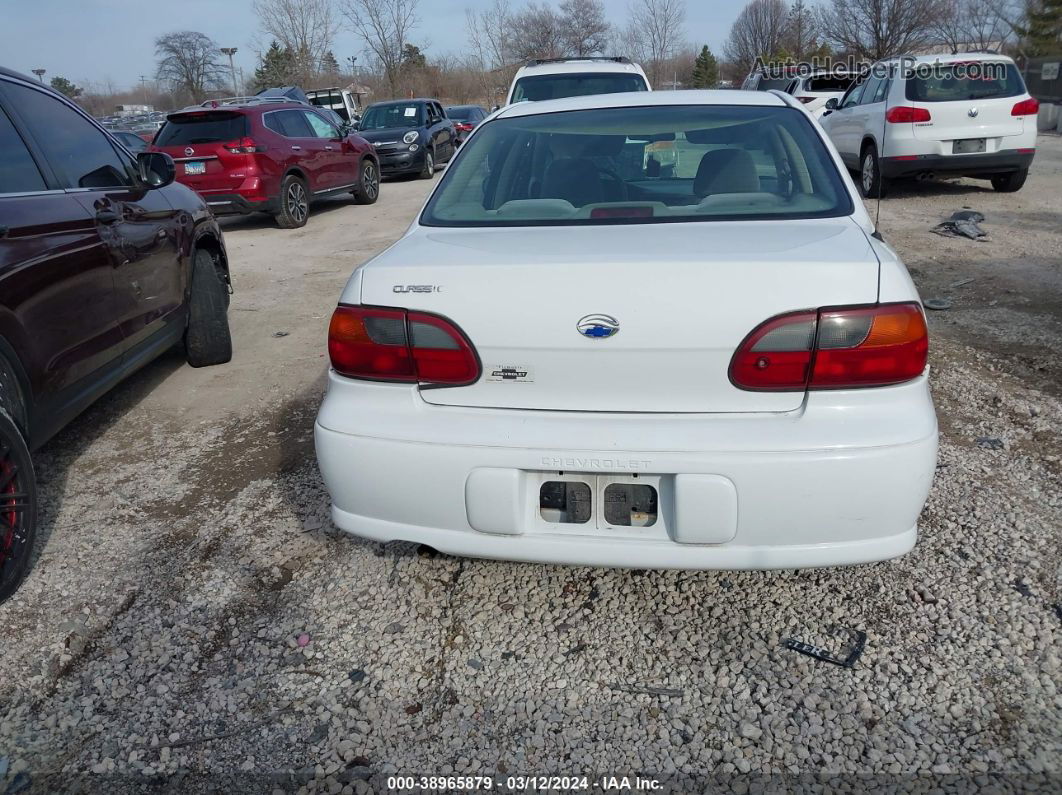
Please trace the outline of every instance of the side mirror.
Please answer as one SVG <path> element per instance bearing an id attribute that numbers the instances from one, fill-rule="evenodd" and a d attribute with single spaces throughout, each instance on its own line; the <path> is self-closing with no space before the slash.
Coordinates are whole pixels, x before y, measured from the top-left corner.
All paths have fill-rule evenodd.
<path id="1" fill-rule="evenodd" d="M 834 110 L 838 109 L 839 105 L 839 101 L 837 97 L 832 97 L 826 101 L 825 108 L 827 110 Z"/>
<path id="2" fill-rule="evenodd" d="M 144 151 L 137 154 L 137 169 L 141 182 L 146 186 L 151 189 L 164 187 L 174 182 L 176 174 L 175 164 L 171 156 L 165 153 Z"/>
<path id="3" fill-rule="evenodd" d="M 492 106 L 491 111 L 492 112 L 496 111 L 500 109 L 500 105 L 496 104 Z"/>

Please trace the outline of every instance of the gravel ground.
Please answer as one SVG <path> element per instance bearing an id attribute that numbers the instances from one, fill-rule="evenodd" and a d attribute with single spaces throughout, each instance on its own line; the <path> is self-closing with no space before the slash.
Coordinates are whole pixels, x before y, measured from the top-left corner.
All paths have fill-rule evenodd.
<path id="1" fill-rule="evenodd" d="M 29 783 L 35 791 L 381 791 L 390 775 L 643 774 L 672 780 L 672 790 L 703 788 L 707 776 L 740 773 L 845 775 L 850 789 L 911 788 L 918 773 L 931 786 L 995 784 L 1002 790 L 1059 790 L 1062 774 L 1060 467 L 1062 412 L 1062 138 L 1044 136 L 1029 184 L 1018 195 L 997 194 L 969 180 L 900 187 L 881 206 L 882 231 L 910 265 L 924 297 L 951 298 L 952 310 L 931 314 L 933 385 L 942 431 L 939 468 L 915 552 L 897 561 L 847 569 L 737 573 L 621 571 L 452 559 L 404 544 L 382 546 L 343 535 L 332 527 L 312 448 L 312 422 L 324 382 L 323 338 L 328 316 L 350 268 L 397 238 L 430 187 L 421 181 L 388 183 L 374 208 L 335 200 L 294 233 L 254 218 L 224 221 L 237 289 L 231 312 L 237 356 L 230 366 L 195 371 L 168 355 L 107 396 L 41 451 L 38 464 L 43 503 L 41 554 L 21 593 L 0 608 L 0 790 Z M 841 651 L 845 641 L 833 626 L 864 630 L 867 648 L 853 669 L 830 666 L 784 648 L 787 636 Z M 986 213 L 990 242 L 945 239 L 927 231 L 938 220 L 967 205 Z"/>

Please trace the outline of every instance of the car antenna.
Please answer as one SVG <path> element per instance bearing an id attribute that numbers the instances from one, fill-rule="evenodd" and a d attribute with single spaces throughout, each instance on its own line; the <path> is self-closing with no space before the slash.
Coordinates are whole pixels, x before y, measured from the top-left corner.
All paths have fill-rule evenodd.
<path id="1" fill-rule="evenodd" d="M 886 80 L 885 105 L 883 113 L 883 123 L 881 141 L 881 150 L 878 157 L 877 170 L 877 198 L 875 218 L 875 233 L 880 235 L 880 214 L 883 186 L 882 171 L 885 154 L 885 148 L 887 133 L 889 96 L 891 92 L 891 76 Z"/>

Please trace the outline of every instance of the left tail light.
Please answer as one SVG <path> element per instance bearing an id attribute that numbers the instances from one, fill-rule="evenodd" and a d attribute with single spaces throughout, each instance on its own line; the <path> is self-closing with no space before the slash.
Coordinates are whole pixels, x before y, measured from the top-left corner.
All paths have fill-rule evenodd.
<path id="1" fill-rule="evenodd" d="M 249 137 L 244 137 L 236 141 L 231 141 L 222 145 L 228 151 L 234 154 L 245 153 L 247 154 L 266 150 L 265 147 L 257 144 L 253 138 Z"/>
<path id="2" fill-rule="evenodd" d="M 735 352 L 730 365 L 730 379 L 738 388 L 756 391 L 786 391 L 869 387 L 896 384 L 916 378 L 925 370 L 928 352 L 928 334 L 922 310 L 917 303 L 899 303 L 864 307 L 845 307 L 793 313 L 771 318 L 750 333 Z"/>
<path id="3" fill-rule="evenodd" d="M 464 333 L 448 320 L 438 315 L 401 309 L 340 305 L 334 312 L 329 326 L 328 347 L 332 367 L 341 375 L 361 379 L 454 386 L 470 384 L 478 380 L 481 370 L 478 356 Z"/>

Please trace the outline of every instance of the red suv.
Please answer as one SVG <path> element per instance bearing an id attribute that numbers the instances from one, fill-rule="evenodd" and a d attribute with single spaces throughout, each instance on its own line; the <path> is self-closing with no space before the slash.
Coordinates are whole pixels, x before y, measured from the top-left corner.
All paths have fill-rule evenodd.
<path id="1" fill-rule="evenodd" d="M 373 204 L 379 196 L 379 165 L 372 146 L 361 137 L 337 126 L 316 110 L 305 104 L 249 101 L 245 104 L 186 109 L 170 114 L 149 150 L 168 153 L 177 164 L 177 180 L 201 194 L 216 214 L 264 212 L 274 215 L 282 228 L 299 228 L 306 223 L 311 200 L 346 192 L 352 194 L 358 204 Z"/>

